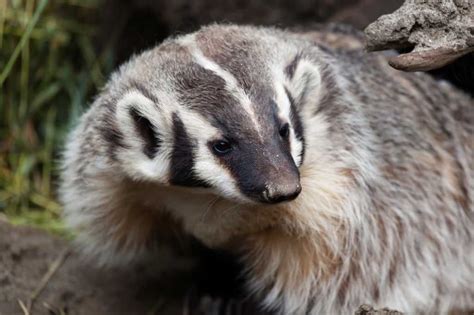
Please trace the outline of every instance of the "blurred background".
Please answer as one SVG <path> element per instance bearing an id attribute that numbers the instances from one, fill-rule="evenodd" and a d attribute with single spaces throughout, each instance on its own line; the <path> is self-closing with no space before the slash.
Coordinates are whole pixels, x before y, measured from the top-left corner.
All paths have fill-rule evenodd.
<path id="1" fill-rule="evenodd" d="M 91 101 L 116 66 L 134 54 L 159 43 L 168 36 L 194 30 L 201 25 L 217 21 L 224 22 L 285 26 L 308 25 L 329 21 L 349 23 L 361 29 L 381 15 L 392 12 L 402 4 L 403 0 L 277 0 L 273 1 L 231 0 L 218 1 L 210 0 L 131 0 L 0 0 L 0 216 L 6 216 L 10 222 L 39 226 L 55 233 L 65 234 L 60 218 L 61 208 L 55 198 L 58 169 L 58 160 L 67 132 Z"/>

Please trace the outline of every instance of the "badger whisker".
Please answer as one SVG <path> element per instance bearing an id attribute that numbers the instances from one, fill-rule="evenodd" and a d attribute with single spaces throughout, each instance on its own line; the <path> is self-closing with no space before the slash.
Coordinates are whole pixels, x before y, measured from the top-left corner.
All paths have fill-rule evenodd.
<path id="1" fill-rule="evenodd" d="M 201 216 L 200 220 L 202 223 L 205 219 L 207 215 L 212 209 L 217 202 L 222 198 L 218 196 L 217 197 L 213 199 L 209 202 L 207 207 L 206 208 L 206 209 Z"/>
<path id="2" fill-rule="evenodd" d="M 243 205 L 237 204 L 235 205 L 234 205 L 224 209 L 224 210 L 221 211 L 221 214 L 226 214 L 224 213 L 229 212 L 237 209 Z"/>

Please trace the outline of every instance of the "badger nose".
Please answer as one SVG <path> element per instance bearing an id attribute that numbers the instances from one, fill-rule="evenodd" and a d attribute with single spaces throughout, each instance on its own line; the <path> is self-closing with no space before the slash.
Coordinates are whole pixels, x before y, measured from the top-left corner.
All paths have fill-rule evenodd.
<path id="1" fill-rule="evenodd" d="M 267 187 L 263 192 L 262 197 L 263 201 L 267 203 L 271 203 L 271 204 L 294 200 L 301 192 L 301 186 L 298 182 L 298 184 L 292 184 L 272 186 Z"/>

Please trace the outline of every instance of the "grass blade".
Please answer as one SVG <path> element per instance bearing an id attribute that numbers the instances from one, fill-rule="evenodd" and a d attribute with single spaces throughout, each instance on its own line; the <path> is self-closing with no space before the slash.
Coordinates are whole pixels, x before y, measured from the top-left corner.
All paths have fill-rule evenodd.
<path id="1" fill-rule="evenodd" d="M 3 71 L 0 75 L 0 88 L 8 76 L 19 55 L 30 36 L 32 31 L 37 23 L 41 15 L 49 1 L 47 0 L 41 0 L 34 14 L 32 19 L 27 26 L 25 33 L 22 36 L 19 42 L 10 58 L 7 63 Z"/>

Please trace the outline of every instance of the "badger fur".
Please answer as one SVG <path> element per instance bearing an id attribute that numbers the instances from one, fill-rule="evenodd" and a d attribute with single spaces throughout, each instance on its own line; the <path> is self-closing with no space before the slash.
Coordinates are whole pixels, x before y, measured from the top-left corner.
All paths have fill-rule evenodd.
<path id="1" fill-rule="evenodd" d="M 248 294 L 258 297 L 264 307 L 282 314 L 349 314 L 364 303 L 411 313 L 445 313 L 452 309 L 474 308 L 474 101 L 445 82 L 436 81 L 426 74 L 398 72 L 387 66 L 384 55 L 364 53 L 358 37 L 331 28 L 306 33 L 259 27 L 227 25 L 211 25 L 191 34 L 173 38 L 133 58 L 115 72 L 70 136 L 64 155 L 60 194 L 68 224 L 77 231 L 78 240 L 87 255 L 106 265 L 125 265 L 154 255 L 153 263 L 168 259 L 167 248 L 176 249 L 194 238 L 209 248 L 228 251 L 238 256 L 242 264 Z"/>

